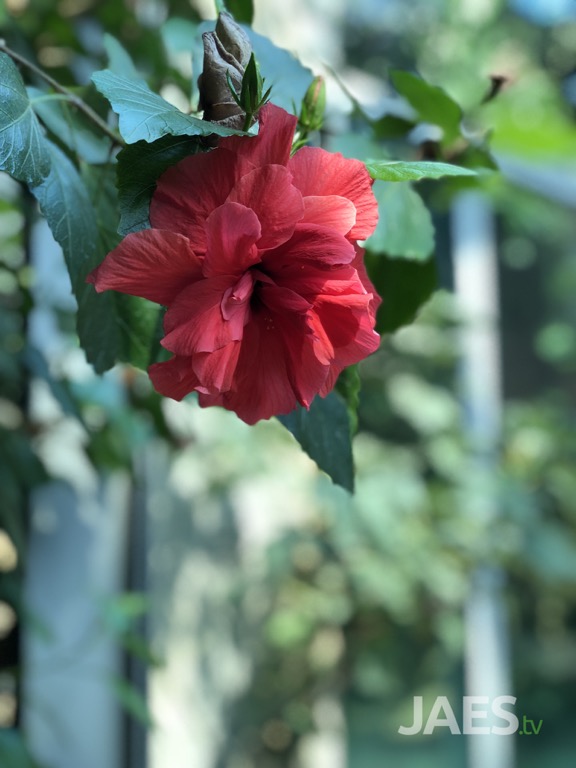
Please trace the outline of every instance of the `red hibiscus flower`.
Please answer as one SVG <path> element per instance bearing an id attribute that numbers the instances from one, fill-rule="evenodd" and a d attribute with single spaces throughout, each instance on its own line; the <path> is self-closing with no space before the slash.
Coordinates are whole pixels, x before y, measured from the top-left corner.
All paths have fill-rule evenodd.
<path id="1" fill-rule="evenodd" d="M 88 277 L 99 292 L 110 289 L 142 297 L 166 306 L 163 346 L 174 354 L 170 360 L 152 365 L 148 372 L 158 393 L 179 400 L 192 391 L 199 393 L 200 406 L 219 405 L 234 411 L 248 424 L 292 411 L 298 403 L 308 408 L 314 396 L 330 393 L 342 368 L 358 362 L 377 349 L 380 336 L 374 331 L 375 313 L 380 300 L 367 276 L 356 240 L 368 238 L 377 224 L 377 205 L 364 164 L 317 148 L 304 147 L 289 157 L 297 118 L 270 104 L 261 110 L 259 134 L 255 137 L 223 138 L 216 149 L 186 158 L 161 175 L 150 206 L 151 229 L 129 234 Z"/>

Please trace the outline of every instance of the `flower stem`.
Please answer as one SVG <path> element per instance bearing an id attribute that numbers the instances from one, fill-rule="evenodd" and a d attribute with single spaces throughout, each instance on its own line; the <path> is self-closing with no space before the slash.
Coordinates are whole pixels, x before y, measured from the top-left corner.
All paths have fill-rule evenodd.
<path id="1" fill-rule="evenodd" d="M 125 146 L 124 140 L 108 126 L 106 122 L 87 104 L 80 98 L 70 90 L 60 84 L 49 75 L 34 64 L 7 46 L 4 40 L 0 40 L 0 51 L 6 54 L 15 61 L 27 68 L 51 86 L 56 91 L 61 94 L 74 106 L 78 109 L 117 145 Z"/>

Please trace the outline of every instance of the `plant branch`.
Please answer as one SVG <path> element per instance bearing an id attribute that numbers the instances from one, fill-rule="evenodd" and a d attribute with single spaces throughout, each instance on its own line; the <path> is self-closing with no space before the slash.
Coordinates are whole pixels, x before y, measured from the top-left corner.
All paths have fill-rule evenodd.
<path id="1" fill-rule="evenodd" d="M 74 106 L 82 112 L 89 119 L 116 144 L 121 146 L 125 146 L 124 140 L 110 128 L 107 124 L 93 109 L 74 93 L 59 83 L 49 75 L 34 64 L 7 46 L 4 40 L 0 40 L 0 51 L 5 53 L 16 62 L 27 68 L 51 86 L 56 91 L 61 94 Z"/>

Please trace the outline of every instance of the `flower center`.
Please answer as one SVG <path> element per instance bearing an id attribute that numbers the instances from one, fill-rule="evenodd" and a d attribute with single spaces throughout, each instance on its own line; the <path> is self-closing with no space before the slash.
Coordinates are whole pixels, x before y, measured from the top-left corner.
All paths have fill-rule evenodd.
<path id="1" fill-rule="evenodd" d="M 221 310 L 224 321 L 236 320 L 240 315 L 244 316 L 248 307 L 249 303 L 254 287 L 254 277 L 252 272 L 247 271 L 234 286 L 227 289 L 224 294 L 221 303 Z"/>

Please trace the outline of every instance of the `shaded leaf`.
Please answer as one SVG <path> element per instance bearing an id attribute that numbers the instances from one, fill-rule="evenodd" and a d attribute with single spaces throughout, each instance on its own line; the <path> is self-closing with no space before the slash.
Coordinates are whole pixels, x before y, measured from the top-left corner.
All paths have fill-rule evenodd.
<path id="1" fill-rule="evenodd" d="M 116 360 L 122 360 L 145 370 L 150 363 L 155 360 L 159 350 L 159 342 L 161 335 L 161 311 L 158 305 L 141 298 L 114 292 L 96 295 L 101 299 L 108 294 L 112 302 L 116 323 L 114 346 Z M 118 234 L 118 195 L 116 187 L 116 166 L 88 167 L 84 169 L 83 177 L 94 207 L 98 229 L 97 264 L 118 244 L 121 238 Z"/>
<path id="2" fill-rule="evenodd" d="M 462 112 L 460 107 L 442 88 L 430 84 L 418 76 L 405 71 L 397 70 L 391 72 L 391 80 L 398 93 L 403 96 L 417 112 L 421 120 L 439 126 L 444 131 L 444 141 L 448 144 L 454 141 L 460 134 L 460 125 L 462 118 Z"/>
<path id="3" fill-rule="evenodd" d="M 352 492 L 354 488 L 354 473 L 351 438 L 350 420 L 346 403 L 338 393 L 332 392 L 326 398 L 316 397 L 311 404 L 309 411 L 299 405 L 291 414 L 277 417 L 281 423 L 291 432 L 307 454 L 316 462 L 319 468 L 328 474 L 335 483 Z"/>
<path id="4" fill-rule="evenodd" d="M 73 152 L 88 163 L 99 164 L 109 162 L 111 151 L 111 143 L 109 139 L 101 135 L 97 135 L 91 130 L 89 121 L 85 118 L 67 102 L 59 98 L 53 98 L 54 94 L 49 94 L 36 88 L 31 87 L 27 89 L 33 110 L 52 133 Z"/>
<path id="5" fill-rule="evenodd" d="M 402 259 L 390 258 L 382 254 L 367 251 L 365 255 L 366 266 L 371 279 L 383 300 L 377 314 L 377 330 L 381 333 L 390 333 L 413 321 L 419 310 L 437 288 L 437 273 L 435 260 L 431 259 L 425 262 L 419 262 Z"/>
<path id="6" fill-rule="evenodd" d="M 412 162 L 404 161 L 374 161 L 370 160 L 365 163 L 370 176 L 374 179 L 391 182 L 408 181 L 415 181 L 423 179 L 436 179 L 446 176 L 473 176 L 477 175 L 474 170 L 446 163 L 419 161 Z"/>
<path id="7" fill-rule="evenodd" d="M 50 145 L 52 164 L 50 174 L 43 182 L 32 189 L 55 239 L 62 248 L 73 288 L 78 304 L 77 327 L 81 343 L 89 360 L 99 372 L 113 366 L 116 350 L 111 342 L 115 336 L 115 314 L 112 300 L 105 295 L 97 296 L 91 287 L 85 283 L 86 274 L 98 263 L 97 246 L 99 235 L 94 209 L 86 188 L 73 164 L 56 146 Z"/>
<path id="8" fill-rule="evenodd" d="M 389 182 L 376 181 L 372 189 L 378 201 L 379 219 L 376 230 L 366 243 L 368 249 L 378 253 L 384 253 L 391 257 L 413 259 L 422 261 L 428 258 L 434 250 L 434 229 L 430 214 L 419 195 L 411 187 L 408 183 L 400 184 Z"/>
<path id="9" fill-rule="evenodd" d="M 216 125 L 184 113 L 158 95 L 152 92 L 144 80 L 136 80 L 118 75 L 110 70 L 103 70 L 93 74 L 92 79 L 98 91 L 110 101 L 113 109 L 119 116 L 119 129 L 122 136 L 129 145 L 141 140 L 152 142 L 166 135 L 205 136 L 215 134 L 220 136 L 245 135 L 241 132 Z"/>
<path id="10" fill-rule="evenodd" d="M 117 171 L 120 218 L 119 232 L 123 235 L 149 227 L 149 209 L 152 196 L 156 186 L 156 181 L 167 168 L 186 157 L 199 151 L 200 147 L 198 140 L 190 137 L 180 137 L 166 136 L 154 143 L 141 142 L 128 146 L 119 153 Z"/>
<path id="11" fill-rule="evenodd" d="M 237 22 L 251 25 L 253 20 L 254 11 L 253 0 L 226 0 L 226 6 L 229 11 Z"/>
<path id="12" fill-rule="evenodd" d="M 4 170 L 15 178 L 28 184 L 38 184 L 46 177 L 50 170 L 51 157 L 48 144 L 40 124 L 33 110 L 19 71 L 13 62 L 6 54 L 0 53 L 0 170 Z"/>
<path id="13" fill-rule="evenodd" d="M 358 411 L 361 383 L 360 377 L 357 365 L 352 365 L 343 370 L 337 380 L 335 387 L 336 391 L 340 394 L 346 403 L 350 420 L 351 433 L 353 434 L 357 431 L 358 421 L 357 411 Z"/>

